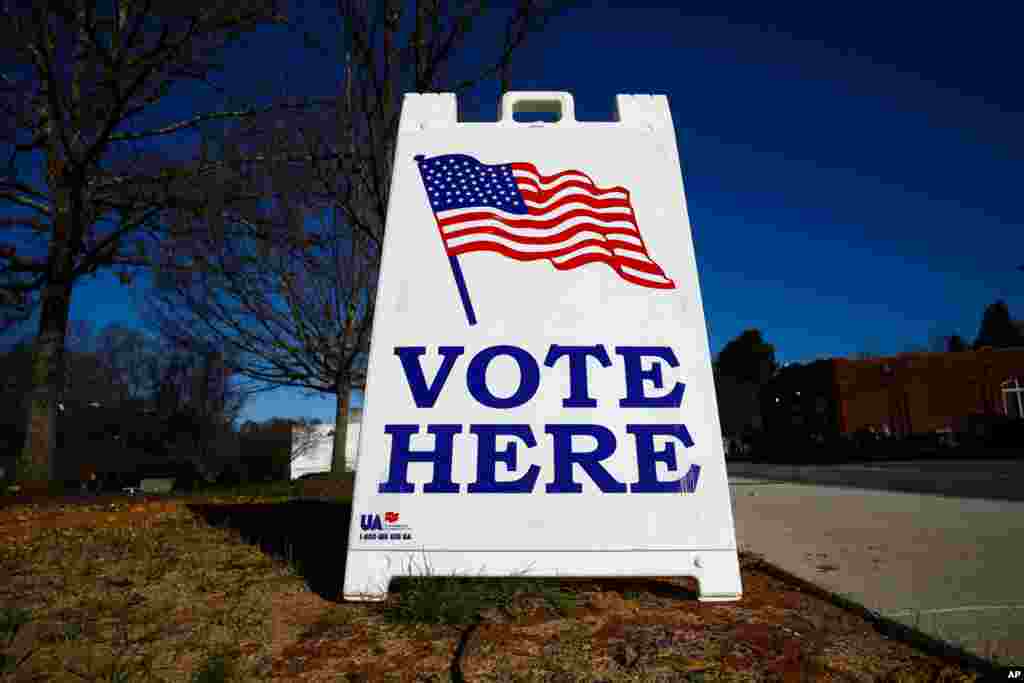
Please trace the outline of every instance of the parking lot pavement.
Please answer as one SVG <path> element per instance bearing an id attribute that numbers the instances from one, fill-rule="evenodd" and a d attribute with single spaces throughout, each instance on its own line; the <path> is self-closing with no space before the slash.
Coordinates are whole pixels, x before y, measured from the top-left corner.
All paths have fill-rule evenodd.
<path id="1" fill-rule="evenodd" d="M 1000 655 L 1002 663 L 1024 664 L 1024 583 L 1019 579 L 1024 563 L 1024 501 L 972 499 L 761 480 L 750 477 L 729 476 L 739 548 L 760 554 L 769 562 L 880 613 L 984 656 Z"/>

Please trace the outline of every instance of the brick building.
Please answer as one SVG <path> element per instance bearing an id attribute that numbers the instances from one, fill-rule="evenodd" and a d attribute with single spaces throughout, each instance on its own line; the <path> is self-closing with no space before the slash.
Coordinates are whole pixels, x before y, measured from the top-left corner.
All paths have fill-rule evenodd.
<path id="1" fill-rule="evenodd" d="M 947 430 L 964 431 L 969 417 L 980 415 L 1024 419 L 1024 348 L 986 349 L 953 353 L 910 353 L 884 358 L 862 360 L 834 359 L 784 368 L 766 388 L 762 396 L 762 410 L 768 430 L 798 429 L 827 436 L 869 429 L 901 436 Z"/>

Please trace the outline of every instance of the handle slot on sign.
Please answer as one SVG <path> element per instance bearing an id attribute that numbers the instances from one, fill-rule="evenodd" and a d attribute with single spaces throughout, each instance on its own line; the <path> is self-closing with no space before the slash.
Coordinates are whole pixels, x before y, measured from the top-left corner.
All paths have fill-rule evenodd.
<path id="1" fill-rule="evenodd" d="M 502 122 L 511 122 L 529 124 L 546 123 L 544 124 L 574 122 L 574 102 L 571 94 L 566 92 L 507 92 L 502 99 Z"/>

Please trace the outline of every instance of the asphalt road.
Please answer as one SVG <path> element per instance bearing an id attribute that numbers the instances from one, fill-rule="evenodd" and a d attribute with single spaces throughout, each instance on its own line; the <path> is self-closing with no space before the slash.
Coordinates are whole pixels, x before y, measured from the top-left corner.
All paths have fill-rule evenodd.
<path id="1" fill-rule="evenodd" d="M 727 470 L 730 476 L 751 478 L 772 481 L 796 482 L 849 487 L 871 490 L 928 494 L 977 499 L 1024 501 L 1024 448 L 1021 461 L 978 460 L 974 461 L 928 461 L 879 463 L 858 465 L 798 466 L 727 462 Z"/>

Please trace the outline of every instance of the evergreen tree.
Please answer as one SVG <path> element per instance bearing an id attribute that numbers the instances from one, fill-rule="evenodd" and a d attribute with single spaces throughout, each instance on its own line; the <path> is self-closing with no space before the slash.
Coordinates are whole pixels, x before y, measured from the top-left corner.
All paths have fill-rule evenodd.
<path id="1" fill-rule="evenodd" d="M 999 300 L 985 308 L 978 336 L 973 346 L 974 350 L 984 347 L 1001 348 L 1007 348 L 1019 346 L 1024 346 L 1024 338 L 1012 320 L 1006 302 Z"/>
<path id="2" fill-rule="evenodd" d="M 763 340 L 761 331 L 757 329 L 747 329 L 735 339 L 727 343 L 720 353 L 716 362 L 716 370 L 719 375 L 731 378 L 743 382 L 748 382 L 761 385 L 767 382 L 774 374 L 778 366 L 775 359 L 775 347 Z"/>
<path id="3" fill-rule="evenodd" d="M 947 338 L 946 351 L 949 352 L 959 352 L 966 351 L 967 347 L 966 343 L 960 335 L 954 334 Z"/>

